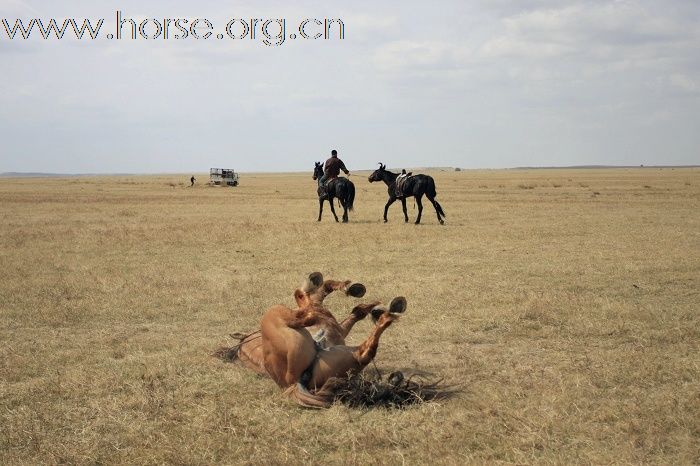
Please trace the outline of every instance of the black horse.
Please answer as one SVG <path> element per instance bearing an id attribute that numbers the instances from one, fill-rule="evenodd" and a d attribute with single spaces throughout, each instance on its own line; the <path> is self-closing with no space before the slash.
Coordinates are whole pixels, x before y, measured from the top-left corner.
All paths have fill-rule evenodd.
<path id="1" fill-rule="evenodd" d="M 401 188 L 401 192 L 397 192 L 396 182 L 399 174 L 390 172 L 386 170 L 386 166 L 380 163 L 380 168 L 372 173 L 369 177 L 369 182 L 382 181 L 388 186 L 389 199 L 386 204 L 384 211 L 384 222 L 387 223 L 387 214 L 389 206 L 394 203 L 397 199 L 401 199 L 405 221 L 408 222 L 406 202 L 406 197 L 414 197 L 418 206 L 418 214 L 415 224 L 420 223 L 423 208 L 421 200 L 424 194 L 434 206 L 440 224 L 444 224 L 443 217 L 446 216 L 440 204 L 435 200 L 436 194 L 435 182 L 431 176 L 419 174 L 414 176 L 408 176 Z"/>
<path id="2" fill-rule="evenodd" d="M 320 186 L 317 191 L 319 198 L 319 212 L 318 221 L 321 221 L 323 209 L 323 202 L 328 200 L 330 205 L 331 210 L 337 223 L 339 220 L 335 211 L 333 202 L 334 198 L 338 198 L 340 203 L 344 209 L 343 217 L 343 223 L 348 223 L 348 210 L 352 211 L 355 195 L 355 186 L 349 179 L 341 177 L 327 181 L 325 188 Z M 314 180 L 320 179 L 323 175 L 323 166 L 321 162 L 316 162 L 313 177 Z"/>

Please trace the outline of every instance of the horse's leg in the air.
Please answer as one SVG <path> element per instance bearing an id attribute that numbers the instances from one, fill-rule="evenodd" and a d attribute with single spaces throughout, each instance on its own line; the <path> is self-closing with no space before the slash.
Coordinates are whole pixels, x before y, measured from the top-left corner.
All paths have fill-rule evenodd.
<path id="1" fill-rule="evenodd" d="M 361 345 L 357 347 L 353 353 L 354 357 L 359 364 L 363 368 L 374 359 L 378 348 L 380 336 L 391 324 L 399 318 L 398 314 L 403 313 L 406 309 L 407 303 L 404 297 L 398 297 L 393 299 L 388 310 L 384 309 L 377 321 L 375 326 L 370 335 Z"/>
<path id="2" fill-rule="evenodd" d="M 321 302 L 330 294 L 335 291 L 344 291 L 349 296 L 361 298 L 366 292 L 365 286 L 360 283 L 354 283 L 349 280 L 344 281 L 330 280 L 325 280 L 318 288 L 309 295 L 310 297 L 314 297 Z"/>
<path id="3" fill-rule="evenodd" d="M 366 317 L 373 309 L 377 308 L 381 304 L 378 302 L 374 302 L 372 303 L 368 303 L 360 304 L 354 307 L 350 315 L 343 320 L 340 325 L 344 332 L 343 336 L 345 339 L 355 324 Z"/>

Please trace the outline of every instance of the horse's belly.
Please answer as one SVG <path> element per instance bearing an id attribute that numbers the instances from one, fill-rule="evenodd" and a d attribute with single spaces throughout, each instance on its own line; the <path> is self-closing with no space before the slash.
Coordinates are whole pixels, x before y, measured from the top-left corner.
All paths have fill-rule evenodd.
<path id="1" fill-rule="evenodd" d="M 263 351 L 266 370 L 279 385 L 285 387 L 298 382 L 305 370 L 309 368 L 314 361 L 316 353 L 316 347 L 307 329 L 291 329 L 287 327 L 283 327 L 274 332 L 263 332 Z"/>
<path id="2" fill-rule="evenodd" d="M 326 325 L 325 323 L 322 325 L 316 325 L 307 327 L 307 329 L 313 337 L 323 348 L 339 345 L 344 345 L 345 341 L 340 329 L 336 326 Z M 320 337 L 323 341 L 319 341 Z"/>

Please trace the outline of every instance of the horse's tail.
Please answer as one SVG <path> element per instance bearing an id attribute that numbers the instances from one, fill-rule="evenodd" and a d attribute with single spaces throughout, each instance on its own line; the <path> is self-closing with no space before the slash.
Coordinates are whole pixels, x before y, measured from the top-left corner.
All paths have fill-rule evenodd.
<path id="1" fill-rule="evenodd" d="M 301 383 L 297 383 L 287 388 L 283 393 L 303 407 L 319 409 L 324 408 L 329 408 L 332 403 L 332 396 L 328 395 L 323 396 L 311 394 Z"/>
<path id="2" fill-rule="evenodd" d="M 437 211 L 442 217 L 447 217 L 438 201 L 435 198 L 437 194 L 434 180 L 432 177 L 428 177 L 428 183 L 426 189 L 426 194 L 429 199 L 434 202 Z"/>
<path id="3" fill-rule="evenodd" d="M 436 209 L 440 214 L 441 216 L 446 217 L 446 215 L 443 210 L 441 206 L 437 200 L 435 200 L 435 205 Z"/>
<path id="4" fill-rule="evenodd" d="M 352 182 L 348 182 L 347 187 L 347 192 L 346 197 L 345 199 L 348 210 L 352 211 L 353 209 L 354 200 L 355 196 L 355 187 L 353 183 Z"/>

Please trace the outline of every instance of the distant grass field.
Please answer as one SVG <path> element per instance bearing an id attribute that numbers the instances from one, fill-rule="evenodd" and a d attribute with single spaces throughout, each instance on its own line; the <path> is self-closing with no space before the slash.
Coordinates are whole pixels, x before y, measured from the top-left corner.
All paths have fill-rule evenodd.
<path id="1" fill-rule="evenodd" d="M 381 222 L 387 187 L 368 183 L 366 174 L 351 177 L 357 187 L 356 207 L 347 226 L 333 222 L 326 204 L 323 222 L 316 223 L 318 205 L 311 174 L 243 175 L 238 188 L 185 187 L 189 175 L 0 180 L 0 464 L 238 464 L 311 464 L 616 463 L 700 464 L 700 169 L 552 170 L 434 172 L 439 200 L 447 215 L 445 226 L 438 225 L 431 205 L 426 202 L 422 225 L 403 224 L 400 203 L 390 208 L 388 225 Z M 292 292 L 312 270 L 331 278 L 358 280 L 368 287 L 367 300 L 407 297 L 408 313 L 383 335 L 375 364 L 386 374 L 396 369 L 424 370 L 462 387 L 458 398 L 422 404 L 405 410 L 359 410 L 337 405 L 326 411 L 303 410 L 287 401 L 272 382 L 210 356 L 217 347 L 231 343 L 228 333 L 255 329 L 264 310 L 277 302 L 292 305 Z M 326 303 L 342 318 L 357 300 L 333 294 Z M 370 323 L 359 322 L 349 340 L 357 344 L 368 334 Z M 408 201 L 411 221 L 416 212 Z"/>

